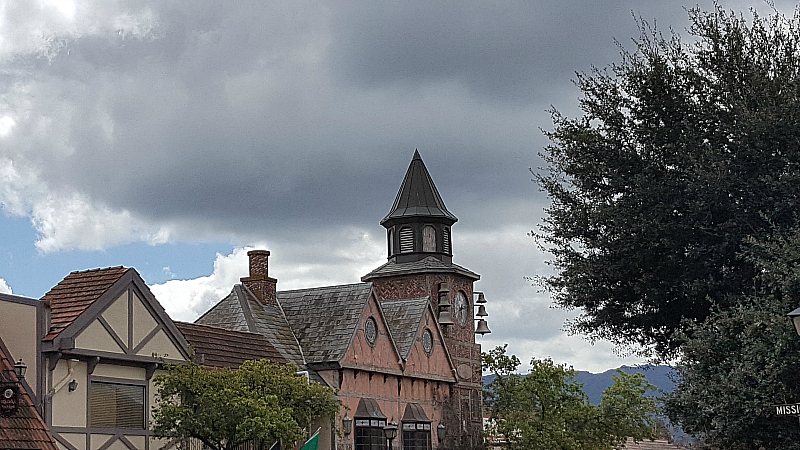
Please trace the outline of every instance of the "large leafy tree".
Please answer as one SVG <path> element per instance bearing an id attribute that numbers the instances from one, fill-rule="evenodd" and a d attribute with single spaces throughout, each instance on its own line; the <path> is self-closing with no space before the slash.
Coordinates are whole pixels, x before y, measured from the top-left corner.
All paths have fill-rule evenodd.
<path id="1" fill-rule="evenodd" d="M 800 234 L 792 233 L 785 237 L 772 237 L 759 243 L 753 241 L 742 257 L 754 262 L 759 272 L 751 291 L 736 307 L 714 311 L 705 322 L 692 324 L 691 335 L 683 346 L 683 358 L 677 367 L 681 380 L 676 390 L 665 399 L 665 410 L 672 421 L 681 424 L 683 429 L 717 448 L 734 449 L 757 449 L 761 448 L 800 449 L 800 428 L 795 417 L 778 417 L 772 405 L 800 402 L 800 339 L 785 314 L 800 305 Z"/>
<path id="2" fill-rule="evenodd" d="M 583 311 L 569 328 L 594 339 L 608 339 L 622 346 L 635 345 L 651 356 L 672 358 L 678 353 L 686 323 L 705 320 L 714 307 L 725 310 L 752 288 L 757 271 L 753 262 L 741 257 L 746 238 L 760 238 L 796 225 L 800 194 L 800 17 L 741 15 L 717 7 L 713 10 L 689 9 L 691 42 L 683 42 L 677 34 L 663 35 L 641 22 L 642 33 L 632 51 L 621 50 L 621 62 L 577 77 L 582 117 L 571 119 L 553 111 L 554 129 L 546 133 L 552 142 L 543 155 L 548 165 L 535 176 L 552 201 L 539 234 L 543 247 L 552 253 L 556 274 L 543 280 L 559 306 Z"/>
<path id="3" fill-rule="evenodd" d="M 618 448 L 629 436 L 639 440 L 652 437 L 655 429 L 655 423 L 652 415 L 655 411 L 654 400 L 644 395 L 653 388 L 642 374 L 626 374 L 620 371 L 614 377 L 614 385 L 604 391 L 599 405 L 591 405 L 582 389 L 582 385 L 574 380 L 574 371 L 549 359 L 532 359 L 530 370 L 524 377 L 516 373 L 521 361 L 515 356 L 506 354 L 506 347 L 498 347 L 482 355 L 484 368 L 496 376 L 484 391 L 485 402 L 495 425 L 486 433 L 502 435 L 509 444 L 509 449 L 601 450 Z"/>
<path id="4" fill-rule="evenodd" d="M 296 376 L 297 366 L 290 364 L 278 364 L 262 361 L 246 361 L 239 369 L 208 369 L 192 364 L 170 366 L 168 373 L 155 378 L 159 400 L 153 411 L 153 432 L 158 437 L 183 439 L 190 438 L 198 439 L 213 450 L 230 450 L 247 441 L 262 441 L 269 447 L 274 441 L 293 442 L 299 438 L 304 428 L 316 417 L 333 417 L 338 411 L 341 402 L 334 397 L 334 390 Z"/>

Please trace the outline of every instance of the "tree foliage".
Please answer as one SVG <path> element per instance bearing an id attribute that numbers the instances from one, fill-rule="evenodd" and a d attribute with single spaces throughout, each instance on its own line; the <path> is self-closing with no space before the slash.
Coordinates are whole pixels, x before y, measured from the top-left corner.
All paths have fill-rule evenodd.
<path id="1" fill-rule="evenodd" d="M 666 412 L 673 422 L 680 423 L 684 430 L 719 448 L 732 449 L 752 449 L 767 448 L 800 449 L 800 428 L 795 417 L 778 417 L 772 405 L 800 402 L 800 340 L 786 314 L 800 305 L 800 234 L 793 233 L 786 237 L 773 237 L 761 242 L 751 241 L 744 257 L 753 262 L 760 271 L 751 294 L 743 298 L 736 307 L 714 311 L 705 322 L 694 324 L 683 348 L 683 358 L 677 368 L 681 377 L 678 387 L 665 401 Z"/>
<path id="2" fill-rule="evenodd" d="M 515 373 L 521 363 L 515 355 L 507 355 L 505 346 L 496 348 L 482 355 L 484 368 L 497 376 L 484 390 L 485 401 L 496 428 L 487 432 L 504 436 L 511 450 L 542 448 L 557 450 L 600 450 L 617 448 L 629 436 L 639 440 L 653 437 L 655 423 L 652 414 L 655 410 L 654 400 L 645 396 L 646 391 L 654 389 L 642 374 L 626 374 L 620 371 L 614 377 L 614 385 L 603 391 L 600 405 L 592 405 L 582 390 L 582 385 L 574 380 L 574 371 L 549 359 L 531 361 L 531 370 L 524 376 Z"/>
<path id="3" fill-rule="evenodd" d="M 717 7 L 711 11 L 689 9 L 691 42 L 685 43 L 674 33 L 666 37 L 640 20 L 641 33 L 632 52 L 621 49 L 621 62 L 577 77 L 582 116 L 571 120 L 553 110 L 554 129 L 546 133 L 551 141 L 543 156 L 548 166 L 535 176 L 552 201 L 538 235 L 543 247 L 552 254 L 556 275 L 543 280 L 559 306 L 583 311 L 571 325 L 572 331 L 626 345 L 639 345 L 652 356 L 674 357 L 680 345 L 684 324 L 705 320 L 714 306 L 724 311 L 752 288 L 757 271 L 752 262 L 742 257 L 743 243 L 750 237 L 760 238 L 798 224 L 800 173 L 800 17 L 778 14 L 762 17 L 752 11 L 749 18 Z"/>
<path id="4" fill-rule="evenodd" d="M 190 438 L 198 439 L 213 450 L 229 450 L 246 441 L 266 441 L 269 446 L 273 441 L 293 442 L 299 438 L 303 430 L 315 417 L 334 417 L 340 406 L 339 400 L 334 397 L 334 391 L 317 383 L 309 383 L 306 378 L 296 376 L 297 366 L 290 364 L 276 364 L 263 360 L 259 361 L 247 361 L 238 369 L 208 369 L 192 364 L 171 366 L 168 373 L 155 378 L 159 401 L 153 411 L 153 432 L 158 437 L 183 439 Z"/>

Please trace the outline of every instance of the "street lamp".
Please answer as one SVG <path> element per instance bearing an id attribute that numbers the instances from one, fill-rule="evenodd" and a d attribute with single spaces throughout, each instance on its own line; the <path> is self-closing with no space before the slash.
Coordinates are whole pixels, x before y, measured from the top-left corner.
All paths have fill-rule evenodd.
<path id="1" fill-rule="evenodd" d="M 388 450 L 392 450 L 392 441 L 396 438 L 398 429 L 397 423 L 391 420 L 383 429 L 385 436 L 389 443 Z"/>
<path id="2" fill-rule="evenodd" d="M 800 336 L 800 308 L 797 308 L 786 315 L 792 319 L 796 331 Z"/>

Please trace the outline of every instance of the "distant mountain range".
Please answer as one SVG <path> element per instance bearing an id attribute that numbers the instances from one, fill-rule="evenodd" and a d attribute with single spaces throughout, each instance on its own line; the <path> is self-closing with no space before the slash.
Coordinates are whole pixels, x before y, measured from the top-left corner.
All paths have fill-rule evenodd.
<path id="1" fill-rule="evenodd" d="M 601 373 L 594 373 L 583 371 L 576 371 L 575 381 L 583 384 L 583 389 L 592 404 L 599 404 L 602 392 L 607 388 L 613 385 L 612 376 L 616 374 L 616 370 L 620 370 L 626 373 L 643 373 L 650 383 L 658 387 L 658 391 L 650 393 L 650 396 L 659 396 L 665 393 L 671 393 L 675 388 L 675 383 L 672 379 L 678 376 L 673 368 L 668 366 L 652 365 L 642 365 L 640 366 L 623 366 L 617 369 L 611 369 Z M 483 377 L 484 386 L 489 383 L 496 377 L 493 375 L 487 375 Z"/>

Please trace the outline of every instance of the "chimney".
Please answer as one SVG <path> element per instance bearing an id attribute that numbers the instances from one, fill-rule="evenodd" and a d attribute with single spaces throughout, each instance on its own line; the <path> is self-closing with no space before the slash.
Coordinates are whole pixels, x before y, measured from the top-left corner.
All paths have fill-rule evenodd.
<path id="1" fill-rule="evenodd" d="M 239 279 L 249 289 L 262 304 L 277 306 L 276 291 L 277 280 L 268 276 L 268 259 L 271 252 L 264 250 L 252 250 L 247 253 L 249 258 L 249 270 L 250 276 Z"/>

